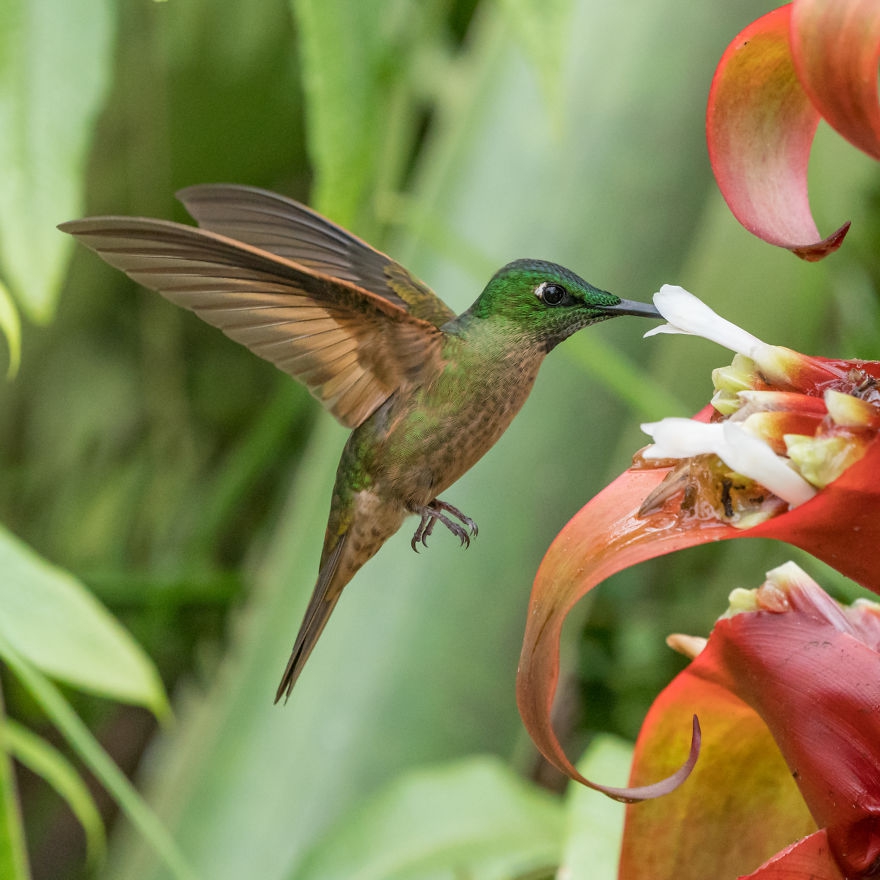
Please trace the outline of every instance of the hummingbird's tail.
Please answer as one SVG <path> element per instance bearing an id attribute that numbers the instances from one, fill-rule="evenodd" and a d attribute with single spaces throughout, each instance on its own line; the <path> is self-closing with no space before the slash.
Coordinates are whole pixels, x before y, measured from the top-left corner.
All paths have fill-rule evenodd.
<path id="1" fill-rule="evenodd" d="M 325 626 L 342 592 L 342 586 L 334 582 L 348 533 L 344 533 L 340 538 L 321 568 L 319 575 L 289 659 L 276 693 L 275 703 L 288 698 L 306 662 Z"/>

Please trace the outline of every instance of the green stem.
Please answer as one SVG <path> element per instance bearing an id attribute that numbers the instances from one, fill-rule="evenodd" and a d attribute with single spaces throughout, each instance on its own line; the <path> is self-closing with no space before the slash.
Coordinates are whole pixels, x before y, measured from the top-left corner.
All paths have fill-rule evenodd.
<path id="1" fill-rule="evenodd" d="M 0 875 L 15 880 L 27 880 L 31 877 L 26 848 L 20 808 L 12 768 L 12 762 L 5 744 L 0 753 Z M 0 725 L 6 724 L 2 695 L 0 693 Z"/>

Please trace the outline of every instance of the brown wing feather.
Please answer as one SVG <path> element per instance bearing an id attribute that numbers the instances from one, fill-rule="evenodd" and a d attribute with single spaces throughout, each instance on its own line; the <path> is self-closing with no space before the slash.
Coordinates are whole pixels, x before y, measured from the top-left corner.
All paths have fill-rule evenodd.
<path id="1" fill-rule="evenodd" d="M 415 316 L 440 327 L 456 315 L 427 286 L 398 263 L 360 239 L 298 202 L 262 189 L 237 185 L 217 184 L 192 186 L 178 192 L 177 196 L 200 226 L 275 254 L 327 275 L 357 284 L 406 309 Z"/>
<path id="2" fill-rule="evenodd" d="M 96 217 L 63 224 L 59 228 L 77 238 L 131 278 L 191 311 L 307 385 L 313 394 L 346 426 L 356 427 L 397 389 L 409 383 L 416 383 L 440 367 L 442 334 L 437 327 L 408 313 L 404 307 L 344 279 L 331 278 L 279 256 L 216 233 L 166 221 L 123 217 Z"/>

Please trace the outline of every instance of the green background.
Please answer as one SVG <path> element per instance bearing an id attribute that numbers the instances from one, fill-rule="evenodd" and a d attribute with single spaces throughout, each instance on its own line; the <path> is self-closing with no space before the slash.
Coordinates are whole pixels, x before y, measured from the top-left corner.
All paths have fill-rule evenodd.
<path id="1" fill-rule="evenodd" d="M 703 121 L 711 72 L 729 40 L 767 6 L 646 0 L 615 4 L 590 0 L 258 0 L 243 4 L 204 0 L 0 0 L 0 321 L 16 349 L 16 307 L 22 320 L 20 368 L 0 386 L 0 523 L 53 564 L 73 574 L 128 627 L 157 666 L 171 697 L 174 719 L 159 730 L 147 711 L 64 690 L 88 725 L 144 793 L 197 878 L 316 878 L 544 877 L 564 858 L 584 865 L 584 851 L 614 853 L 614 836 L 592 848 L 565 840 L 573 805 L 533 753 L 515 710 L 514 681 L 530 586 L 543 552 L 570 516 L 627 464 L 643 441 L 639 421 L 694 412 L 711 394 L 710 371 L 731 357 L 706 341 L 679 337 L 642 338 L 638 322 L 611 322 L 575 336 L 550 357 L 525 408 L 503 439 L 446 497 L 480 524 L 480 536 L 466 553 L 444 533 L 416 557 L 403 530 L 352 582 L 287 706 L 273 707 L 272 696 L 314 581 L 334 471 L 346 434 L 300 387 L 193 317 L 130 283 L 53 228 L 83 214 L 114 213 L 186 219 L 172 193 L 191 183 L 225 181 L 264 186 L 304 200 L 405 263 L 458 311 L 468 307 L 497 266 L 524 255 L 562 262 L 601 288 L 644 301 L 663 283 L 683 284 L 728 318 L 768 341 L 823 355 L 877 357 L 878 174 L 870 161 L 822 127 L 811 161 L 811 196 L 820 230 L 854 221 L 843 251 L 821 264 L 806 264 L 753 238 L 736 224 L 717 193 L 706 156 Z M 568 630 L 561 729 L 574 757 L 601 731 L 632 740 L 651 698 L 680 666 L 662 642 L 668 631 L 707 633 L 733 587 L 758 585 L 766 569 L 794 557 L 827 586 L 846 591 L 835 575 L 787 547 L 753 541 L 695 550 L 620 575 L 602 587 Z M 84 867 L 84 840 L 60 797 L 24 771 L 17 782 L 34 877 L 148 879 L 176 876 L 101 794 L 96 801 L 112 824 L 107 859 Z M 7 671 L 2 678 L 8 715 L 60 745 L 39 702 Z M 590 756 L 593 776 L 614 785 L 626 782 L 625 748 L 611 744 Z M 616 804 L 597 803 L 590 832 L 618 821 Z"/>

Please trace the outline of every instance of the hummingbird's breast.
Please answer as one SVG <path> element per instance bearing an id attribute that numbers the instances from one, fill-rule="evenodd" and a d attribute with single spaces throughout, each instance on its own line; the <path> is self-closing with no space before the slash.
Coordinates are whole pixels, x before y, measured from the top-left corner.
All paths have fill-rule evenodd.
<path id="1" fill-rule="evenodd" d="M 443 492 L 478 461 L 500 438 L 530 394 L 544 353 L 522 347 L 498 345 L 493 350 L 463 342 L 452 347 L 445 367 L 436 377 L 407 393 L 399 393 L 369 419 L 376 422 L 367 430 L 373 432 L 376 440 L 375 455 L 369 469 L 378 489 L 384 496 L 398 498 L 407 510 L 423 507 Z"/>

